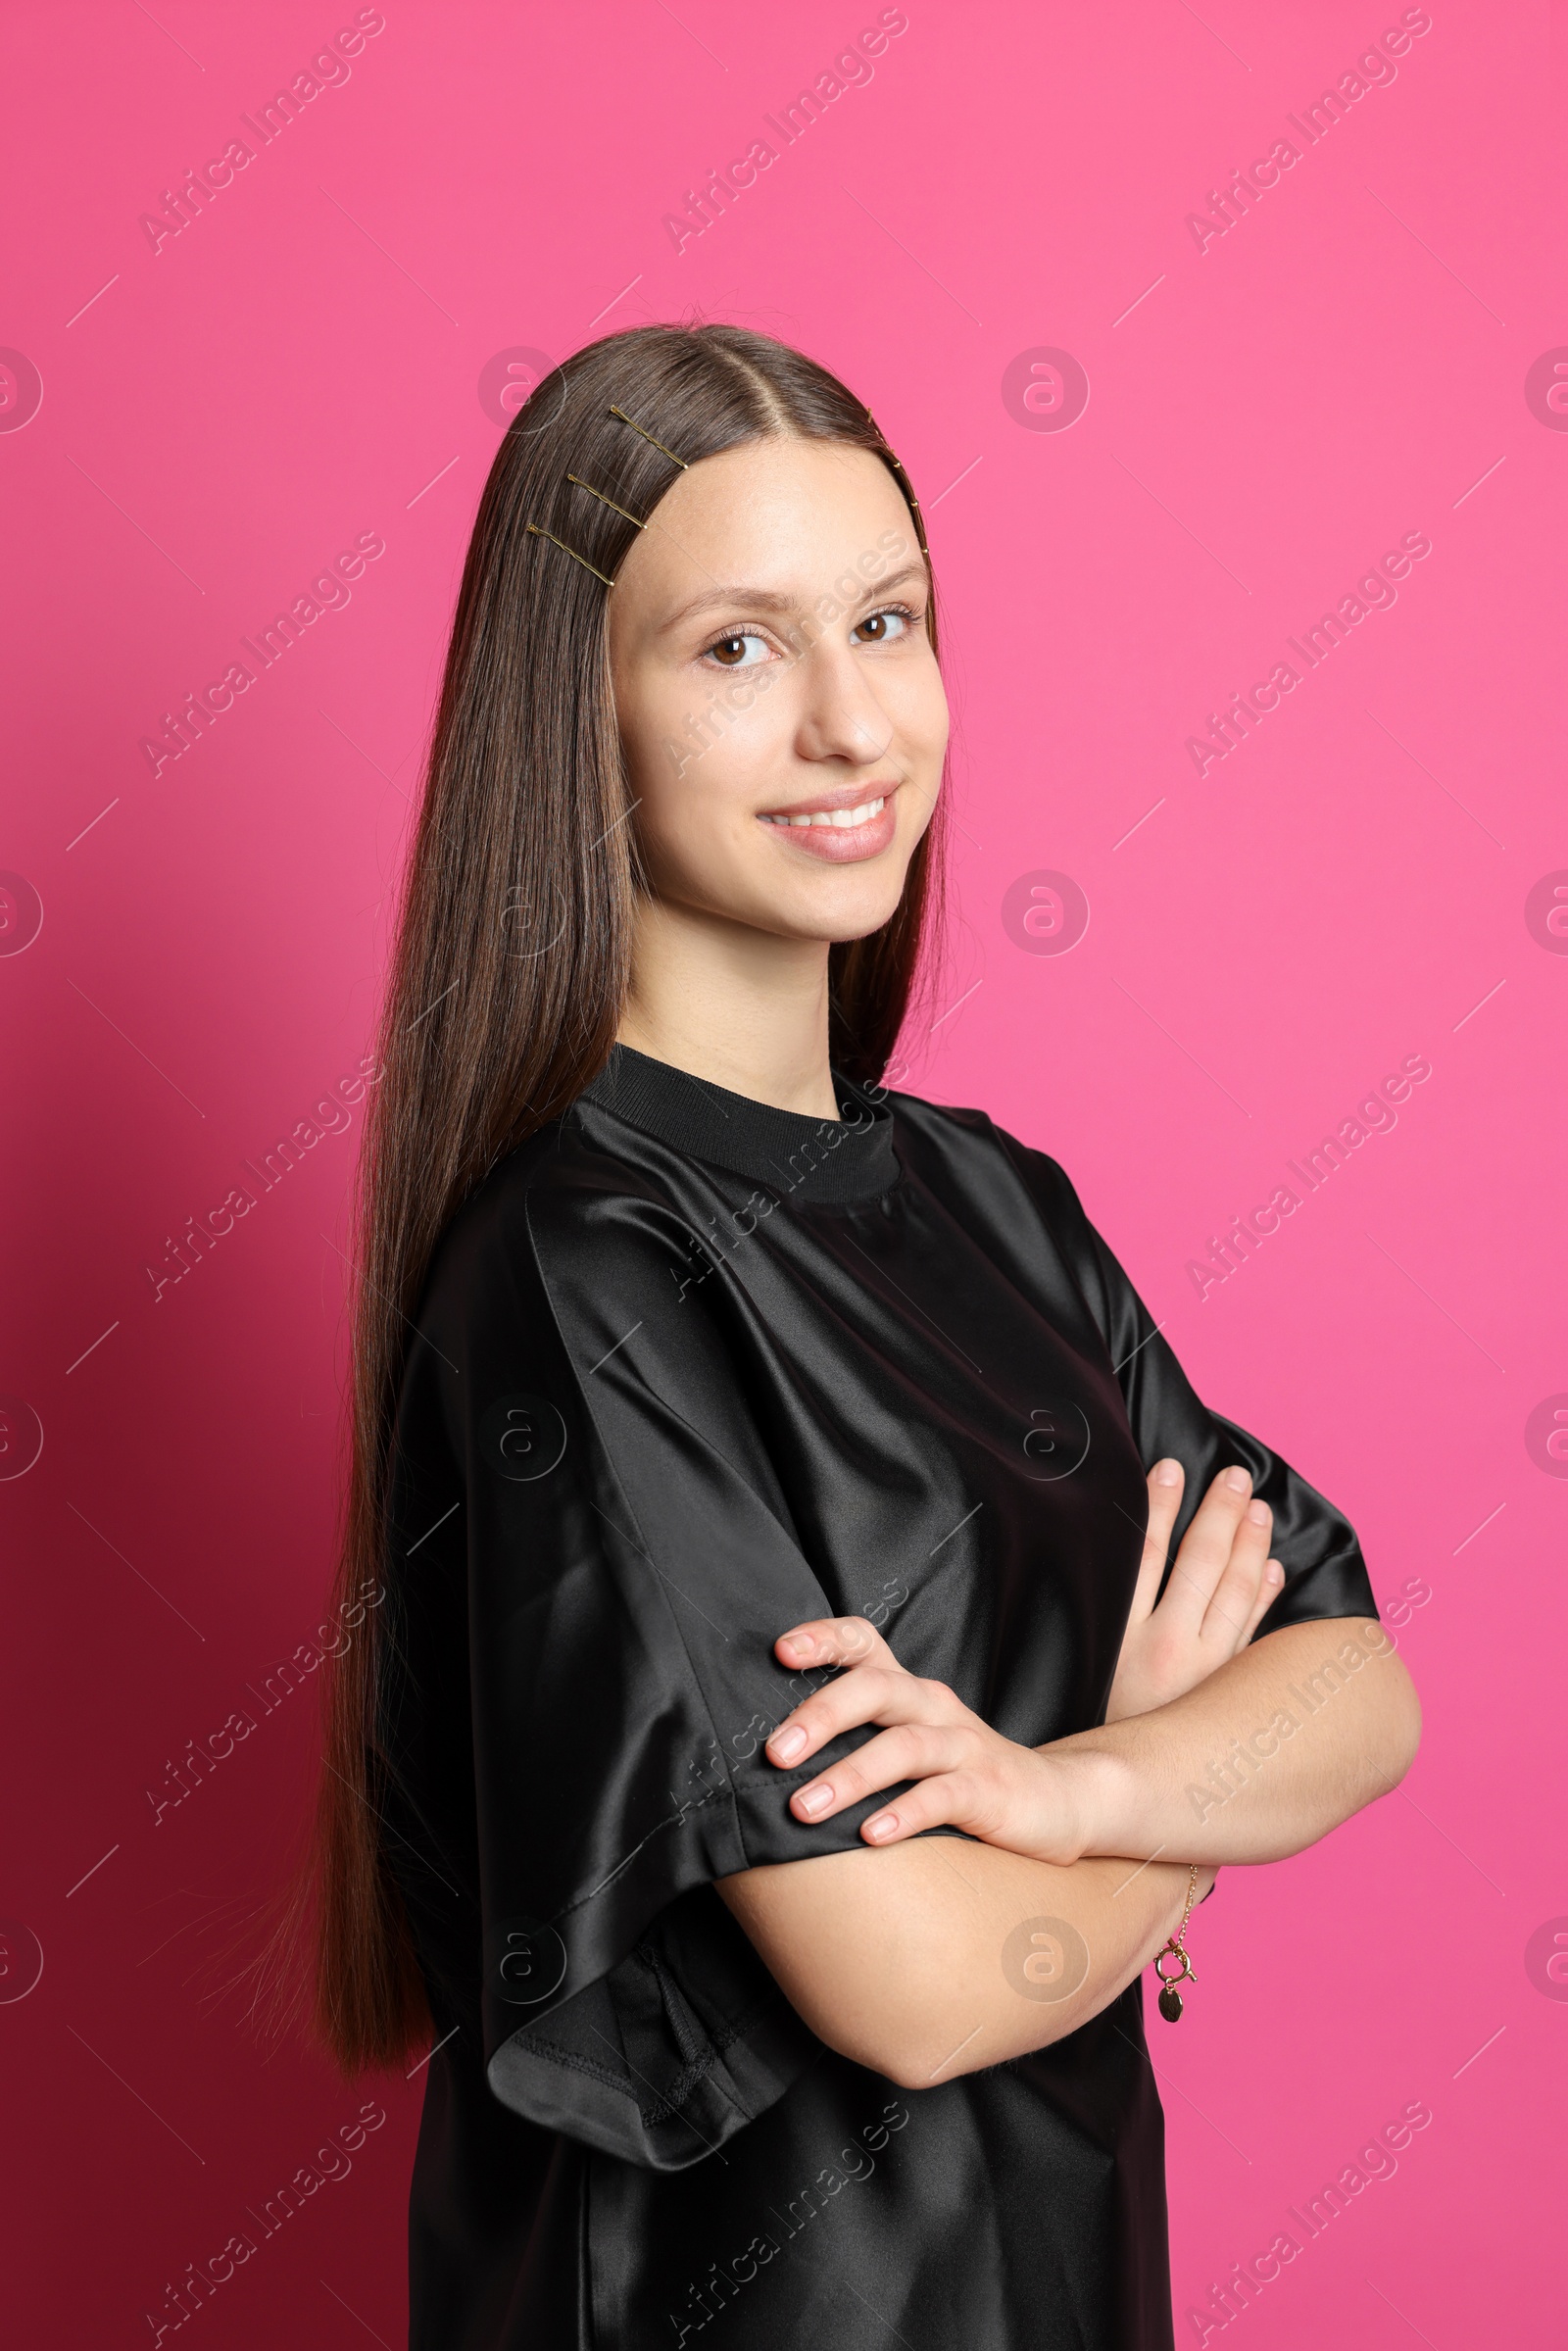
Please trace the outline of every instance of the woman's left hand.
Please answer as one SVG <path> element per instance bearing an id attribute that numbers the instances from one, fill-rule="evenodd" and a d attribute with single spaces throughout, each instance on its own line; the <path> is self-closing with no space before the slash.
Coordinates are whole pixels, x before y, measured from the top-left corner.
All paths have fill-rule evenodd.
<path id="1" fill-rule="evenodd" d="M 953 1825 L 981 1839 L 1038 1859 L 1068 1865 L 1082 1856 L 1091 1836 L 1092 1772 L 1075 1758 L 1051 1756 L 1004 1738 L 963 1704 L 947 1685 L 911 1676 L 901 1666 L 881 1635 L 862 1617 L 812 1621 L 792 1629 L 775 1643 L 775 1654 L 794 1672 L 832 1666 L 846 1669 L 801 1704 L 765 1742 L 772 1763 L 792 1770 L 841 1733 L 874 1722 L 882 1733 L 791 1795 L 791 1810 L 802 1822 L 818 1823 L 889 1787 L 914 1782 L 896 1803 L 865 1821 L 859 1834 L 870 1844 L 891 1844 L 937 1824 Z"/>

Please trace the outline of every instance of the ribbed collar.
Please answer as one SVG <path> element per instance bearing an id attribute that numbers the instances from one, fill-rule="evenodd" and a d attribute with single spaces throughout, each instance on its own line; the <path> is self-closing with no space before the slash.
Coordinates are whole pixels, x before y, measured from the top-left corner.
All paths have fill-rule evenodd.
<path id="1" fill-rule="evenodd" d="M 584 1098 L 679 1151 L 765 1185 L 783 1198 L 792 1196 L 808 1204 L 874 1198 L 898 1182 L 901 1170 L 893 1141 L 893 1119 L 889 1105 L 838 1072 L 832 1078 L 842 1116 L 838 1121 L 791 1112 L 726 1090 L 617 1043 L 604 1070 L 583 1091 Z"/>

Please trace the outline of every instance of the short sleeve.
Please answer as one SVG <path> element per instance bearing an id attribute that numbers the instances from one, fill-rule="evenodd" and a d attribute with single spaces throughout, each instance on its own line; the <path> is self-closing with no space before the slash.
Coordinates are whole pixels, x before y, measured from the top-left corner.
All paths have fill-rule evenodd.
<path id="1" fill-rule="evenodd" d="M 1210 1483 L 1221 1468 L 1239 1462 L 1251 1474 L 1254 1492 L 1274 1513 L 1272 1551 L 1287 1572 L 1284 1585 L 1253 1638 L 1299 1622 L 1354 1616 L 1375 1620 L 1378 1613 L 1360 1545 L 1352 1527 L 1339 1510 L 1264 1442 L 1202 1403 L 1121 1264 L 1087 1216 L 1070 1181 L 1055 1159 L 1003 1135 L 1004 1147 L 1041 1209 L 1106 1346 L 1126 1406 L 1132 1436 L 1146 1469 L 1167 1454 L 1183 1462 L 1187 1482 L 1171 1546 L 1173 1555 Z"/>
<path id="2" fill-rule="evenodd" d="M 811 1827 L 787 1809 L 796 1786 L 874 1734 L 861 1727 L 793 1773 L 771 1766 L 761 1744 L 809 1686 L 778 1665 L 771 1644 L 790 1624 L 831 1610 L 798 1541 L 747 1396 L 746 1334 L 723 1319 L 749 1310 L 717 1283 L 690 1286 L 690 1230 L 660 1200 L 519 1187 L 483 1228 L 458 1241 L 419 1320 L 421 1358 L 439 1409 L 455 1503 L 434 1469 L 403 1489 L 407 1523 L 445 1521 L 419 1555 L 434 1574 L 439 1551 L 466 1580 L 482 1941 L 482 2027 L 487 2079 L 494 2096 L 522 2116 L 637 2165 L 674 2171 L 699 2161 L 775 2101 L 822 2052 L 713 1888 L 712 1881 L 754 1866 L 864 1847 L 857 1832 L 880 1797 Z"/>

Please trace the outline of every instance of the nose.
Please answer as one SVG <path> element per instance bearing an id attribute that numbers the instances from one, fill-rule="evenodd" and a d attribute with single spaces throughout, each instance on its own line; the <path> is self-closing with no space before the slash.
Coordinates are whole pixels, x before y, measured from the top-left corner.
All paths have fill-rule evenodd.
<path id="1" fill-rule="evenodd" d="M 849 648 L 820 639 L 799 661 L 800 698 L 796 748 L 801 758 L 815 761 L 841 760 L 855 766 L 869 766 L 885 757 L 894 739 L 894 723 L 877 699 L 865 667 Z"/>

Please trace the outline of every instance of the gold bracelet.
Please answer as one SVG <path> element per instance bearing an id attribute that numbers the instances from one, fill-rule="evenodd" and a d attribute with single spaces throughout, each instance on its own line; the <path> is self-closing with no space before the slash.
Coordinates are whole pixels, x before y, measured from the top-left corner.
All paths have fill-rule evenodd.
<path id="1" fill-rule="evenodd" d="M 1197 1896 L 1198 1864 L 1191 1865 L 1186 1902 L 1180 1925 L 1155 1956 L 1153 1966 L 1161 1986 L 1158 1996 L 1158 2011 L 1166 2021 L 1175 2024 L 1183 2014 L 1183 1997 L 1177 1986 L 1184 1981 L 1198 1981 L 1182 1939 Z M 1160 1964 L 1168 1955 L 1179 1963 L 1167 1974 Z"/>

